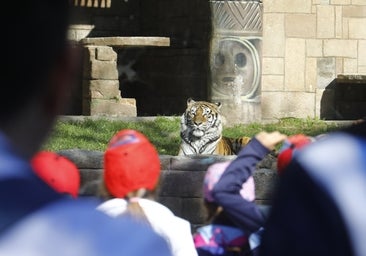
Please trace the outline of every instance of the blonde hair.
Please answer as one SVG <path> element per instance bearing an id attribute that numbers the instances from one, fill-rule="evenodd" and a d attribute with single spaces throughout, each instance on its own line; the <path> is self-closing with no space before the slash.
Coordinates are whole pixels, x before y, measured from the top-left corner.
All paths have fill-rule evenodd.
<path id="1" fill-rule="evenodd" d="M 204 204 L 206 211 L 206 221 L 207 223 L 211 223 L 214 219 L 215 217 L 219 215 L 219 214 L 223 209 L 223 208 L 214 202 L 210 202 L 206 200 L 204 200 Z"/>
<path id="2" fill-rule="evenodd" d="M 127 206 L 126 211 L 120 214 L 119 216 L 127 216 L 131 217 L 135 221 L 149 225 L 151 225 L 150 224 L 146 215 L 144 211 L 141 207 L 137 200 L 140 198 L 144 198 L 148 199 L 153 200 L 155 199 L 155 195 L 156 189 L 154 191 L 146 190 L 145 188 L 141 188 L 139 189 L 128 193 L 124 199 L 128 202 Z M 104 200 L 108 200 L 116 197 L 110 194 L 106 186 L 104 181 L 103 180 L 99 182 L 99 187 L 97 195 L 102 199 Z"/>

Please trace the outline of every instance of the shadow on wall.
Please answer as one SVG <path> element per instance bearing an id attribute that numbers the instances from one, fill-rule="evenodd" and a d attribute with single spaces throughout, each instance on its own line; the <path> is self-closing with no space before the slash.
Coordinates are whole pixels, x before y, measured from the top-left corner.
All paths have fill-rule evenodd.
<path id="1" fill-rule="evenodd" d="M 148 1 L 136 0 L 132 1 L 102 0 L 75 0 L 72 18 L 72 24 L 80 25 L 92 25 L 93 29 L 86 37 L 129 36 L 161 36 L 170 38 L 170 47 L 165 48 L 155 47 L 140 48 L 131 47 L 118 50 L 118 57 L 117 61 L 121 94 L 123 98 L 136 98 L 138 116 L 175 115 L 181 115 L 186 108 L 186 99 L 190 97 L 198 99 L 207 100 L 208 95 L 209 65 L 208 48 L 211 35 L 211 17 L 209 1 L 195 0 L 182 1 L 174 0 L 169 1 L 163 0 Z M 75 97 L 76 101 L 82 98 L 81 89 L 76 92 L 80 95 Z"/>
<path id="2" fill-rule="evenodd" d="M 140 17 L 142 35 L 153 36 L 166 36 L 170 38 L 171 44 L 168 48 L 137 48 L 120 49 L 118 56 L 119 80 L 122 97 L 135 98 L 137 106 L 137 116 L 172 115 L 181 115 L 185 110 L 187 98 L 208 99 L 207 89 L 209 74 L 209 64 L 208 49 L 211 32 L 211 23 L 209 1 L 194 0 L 184 1 L 178 0 L 167 1 L 157 0 L 141 2 Z"/>
<path id="3" fill-rule="evenodd" d="M 321 99 L 321 103 L 320 118 L 326 120 L 353 120 L 360 119 L 366 116 L 366 79 L 362 78 L 350 79 L 341 79 L 337 78 L 332 81 L 325 89 Z"/>

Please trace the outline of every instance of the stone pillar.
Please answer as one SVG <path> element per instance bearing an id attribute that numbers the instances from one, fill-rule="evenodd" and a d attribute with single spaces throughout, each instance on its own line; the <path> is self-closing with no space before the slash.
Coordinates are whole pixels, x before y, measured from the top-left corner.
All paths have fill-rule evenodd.
<path id="1" fill-rule="evenodd" d="M 119 84 L 117 66 L 117 54 L 112 47 L 106 46 L 96 46 L 86 45 L 84 49 L 83 80 L 83 107 L 82 114 L 85 115 L 128 116 L 137 116 L 136 103 L 135 98 L 122 98 L 119 88 Z"/>
<path id="2" fill-rule="evenodd" d="M 248 123 L 261 120 L 261 106 L 260 102 L 261 86 L 261 57 L 262 35 L 262 19 L 263 5 L 261 0 L 251 1 L 238 1 L 234 0 L 228 1 L 221 1 L 211 0 L 210 3 L 213 28 L 210 49 L 210 60 L 211 82 L 209 86 L 210 100 L 215 102 L 220 101 L 222 104 L 222 113 L 225 117 L 229 125 L 244 123 Z"/>

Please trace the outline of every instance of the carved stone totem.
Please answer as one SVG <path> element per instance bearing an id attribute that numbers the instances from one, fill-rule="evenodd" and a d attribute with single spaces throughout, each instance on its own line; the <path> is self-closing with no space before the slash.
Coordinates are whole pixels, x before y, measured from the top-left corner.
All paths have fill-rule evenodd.
<path id="1" fill-rule="evenodd" d="M 262 0 L 250 1 L 242 1 L 233 0 L 219 1 L 211 0 L 210 2 L 212 23 L 213 27 L 210 48 L 210 60 L 211 82 L 209 86 L 210 100 L 214 102 L 220 101 L 222 104 L 222 113 L 230 125 L 244 123 L 248 123 L 261 120 L 261 102 L 260 98 L 261 84 L 261 57 L 262 35 L 262 15 L 263 7 Z"/>

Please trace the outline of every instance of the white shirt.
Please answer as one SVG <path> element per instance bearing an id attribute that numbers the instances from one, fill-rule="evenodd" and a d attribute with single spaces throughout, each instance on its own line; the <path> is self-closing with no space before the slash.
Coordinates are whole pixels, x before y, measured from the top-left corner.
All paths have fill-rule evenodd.
<path id="1" fill-rule="evenodd" d="M 194 245 L 191 230 L 190 223 L 186 220 L 174 215 L 172 211 L 165 206 L 155 201 L 141 198 L 137 201 L 143 210 L 147 218 L 153 229 L 167 241 L 171 249 L 174 256 L 197 256 L 197 252 Z M 116 217 L 126 211 L 127 205 L 127 201 L 119 198 L 115 198 L 106 201 L 97 207 L 97 209 L 113 217 Z"/>

